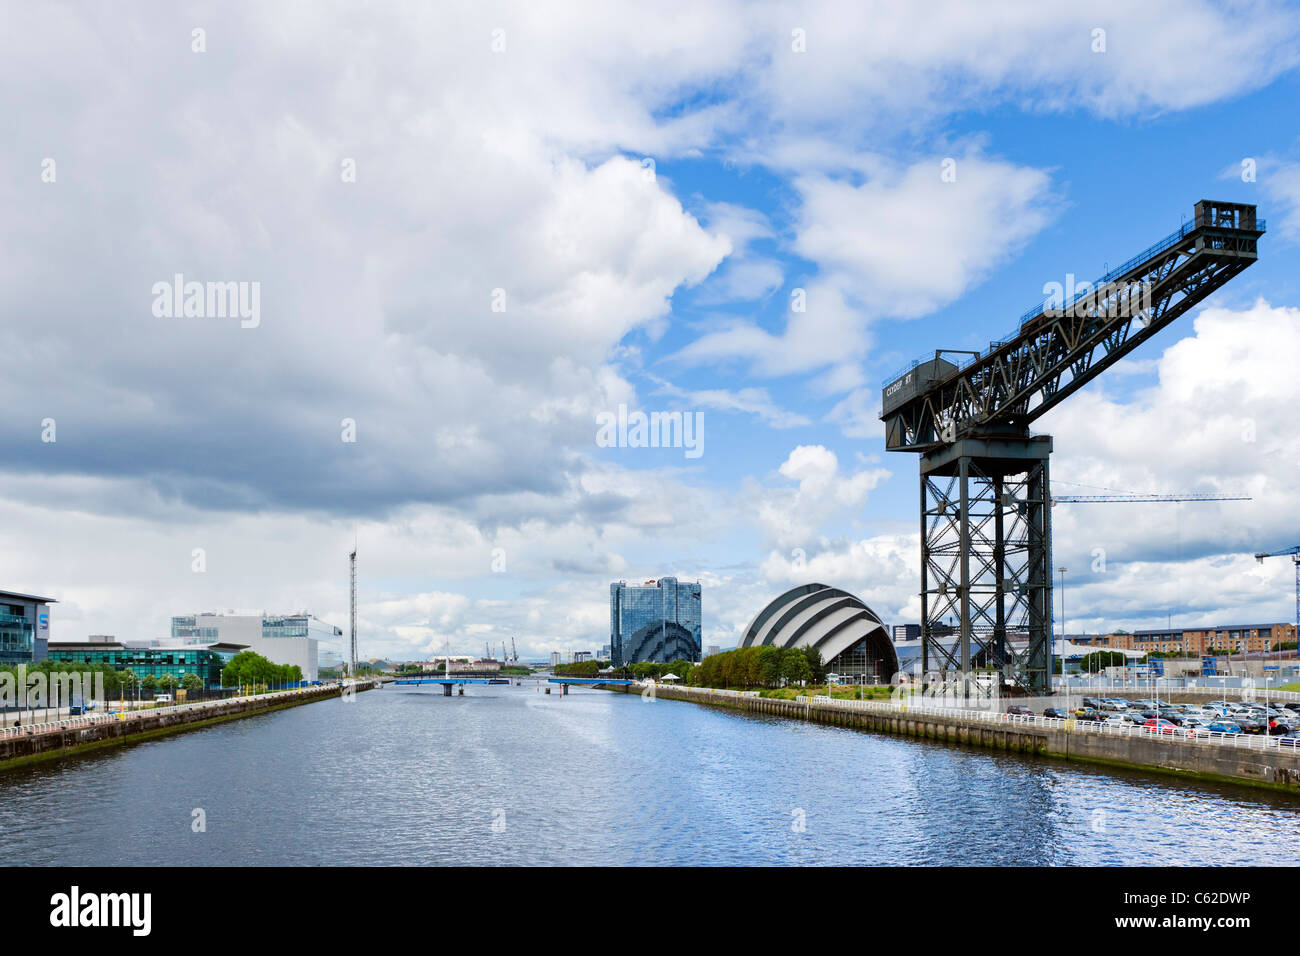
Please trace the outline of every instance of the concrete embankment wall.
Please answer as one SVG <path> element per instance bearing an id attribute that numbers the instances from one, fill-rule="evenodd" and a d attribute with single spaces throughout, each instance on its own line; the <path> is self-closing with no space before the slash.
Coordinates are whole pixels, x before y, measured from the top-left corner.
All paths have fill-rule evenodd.
<path id="1" fill-rule="evenodd" d="M 277 694 L 223 701 L 217 701 L 172 708 L 156 713 L 146 710 L 130 714 L 124 719 L 106 719 L 83 726 L 76 726 L 73 720 L 67 728 L 35 733 L 22 733 L 0 737 L 0 771 L 34 762 L 83 753 L 107 747 L 146 740 L 173 733 L 341 696 L 343 690 L 336 685 L 293 694 Z M 372 683 L 356 685 L 356 691 L 371 689 Z"/>
<path id="2" fill-rule="evenodd" d="M 655 696 L 770 715 L 943 742 L 985 747 L 1011 752 L 1178 775 L 1186 778 L 1238 783 L 1278 790 L 1300 796 L 1300 753 L 1254 749 L 1207 742 L 1131 735 L 1110 735 L 1012 722 L 986 722 L 959 716 L 909 712 L 900 709 L 855 709 L 824 702 L 800 701 L 711 693 L 704 689 L 657 687 Z M 641 688 L 609 688 L 638 694 Z"/>

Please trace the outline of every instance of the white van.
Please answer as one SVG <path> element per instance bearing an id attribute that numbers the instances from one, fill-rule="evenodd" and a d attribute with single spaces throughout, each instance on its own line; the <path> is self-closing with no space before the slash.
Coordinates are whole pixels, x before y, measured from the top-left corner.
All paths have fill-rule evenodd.
<path id="1" fill-rule="evenodd" d="M 156 703 L 168 703 L 172 702 L 172 695 L 168 694 L 156 694 L 154 699 Z"/>

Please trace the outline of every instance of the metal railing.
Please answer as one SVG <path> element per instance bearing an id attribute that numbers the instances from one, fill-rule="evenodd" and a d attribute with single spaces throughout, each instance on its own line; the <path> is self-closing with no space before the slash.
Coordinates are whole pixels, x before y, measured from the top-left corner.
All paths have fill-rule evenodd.
<path id="1" fill-rule="evenodd" d="M 1124 696 L 1136 694 L 1153 696 L 1158 692 L 1166 696 L 1172 693 L 1186 693 L 1196 695 L 1212 695 L 1226 699 L 1231 696 L 1241 699 L 1243 688 L 1236 686 L 1217 686 L 1199 684 L 1191 687 L 1166 685 L 1155 687 L 1147 680 L 1138 684 L 1110 682 L 1056 683 L 1056 690 L 1073 696 L 1103 694 L 1117 694 Z M 1265 700 L 1300 701 L 1300 692 L 1288 691 L 1258 685 L 1249 689 L 1252 694 L 1251 701 L 1258 702 Z M 1190 679 L 1213 681 L 1214 677 L 1197 677 Z"/>
<path id="2" fill-rule="evenodd" d="M 111 722 L 132 722 L 148 717 L 155 717 L 206 709 L 217 709 L 234 702 L 265 701 L 292 697 L 320 691 L 338 685 L 325 685 L 230 698 L 224 700 L 177 704 L 161 707 L 154 707 L 62 718 L 38 723 L 0 728 L 0 739 L 37 735 L 47 733 L 81 729 Z"/>

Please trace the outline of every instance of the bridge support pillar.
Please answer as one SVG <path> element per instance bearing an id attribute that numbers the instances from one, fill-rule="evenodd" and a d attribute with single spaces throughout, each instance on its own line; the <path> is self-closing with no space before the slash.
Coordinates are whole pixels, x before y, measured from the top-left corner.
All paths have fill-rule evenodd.
<path id="1" fill-rule="evenodd" d="M 447 697 L 452 696 L 452 688 L 450 684 L 443 684 L 443 695 Z"/>
<path id="2" fill-rule="evenodd" d="M 464 685 L 458 685 L 458 695 L 463 697 L 464 693 Z"/>
<path id="3" fill-rule="evenodd" d="M 561 684 L 562 691 L 562 695 L 569 695 L 569 684 Z"/>
<path id="4" fill-rule="evenodd" d="M 551 693 L 551 688 L 552 687 L 548 686 L 544 688 L 544 693 L 548 695 Z"/>

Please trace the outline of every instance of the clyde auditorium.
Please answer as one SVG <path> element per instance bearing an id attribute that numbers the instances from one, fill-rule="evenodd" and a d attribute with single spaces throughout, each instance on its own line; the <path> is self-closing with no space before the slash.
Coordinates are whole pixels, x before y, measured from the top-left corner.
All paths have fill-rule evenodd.
<path id="1" fill-rule="evenodd" d="M 844 676 L 888 683 L 899 671 L 898 657 L 885 625 L 863 601 L 843 590 L 818 583 L 812 583 L 791 588 L 765 606 L 749 624 L 737 646 L 813 647 L 819 650 L 829 672 Z"/>

